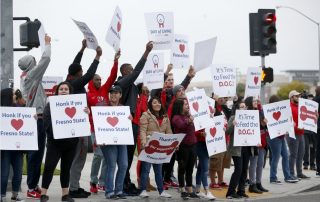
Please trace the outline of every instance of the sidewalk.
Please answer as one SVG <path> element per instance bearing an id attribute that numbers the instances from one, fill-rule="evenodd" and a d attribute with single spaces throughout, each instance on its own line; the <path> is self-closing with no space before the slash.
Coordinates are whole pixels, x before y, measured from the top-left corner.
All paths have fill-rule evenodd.
<path id="1" fill-rule="evenodd" d="M 242 199 L 236 201 L 252 200 L 266 198 L 276 198 L 286 196 L 292 194 L 297 193 L 320 184 L 320 178 L 315 178 L 315 171 L 304 170 L 304 174 L 311 177 L 310 179 L 306 180 L 302 180 L 299 182 L 294 184 L 286 183 L 284 182 L 283 175 L 281 168 L 281 160 L 279 161 L 278 176 L 279 180 L 283 182 L 283 185 L 269 184 L 269 167 L 268 160 L 266 166 L 263 171 L 262 183 L 265 188 L 269 190 L 269 193 L 258 194 L 254 194 L 248 193 L 250 197 L 249 199 Z M 169 200 L 174 201 L 182 201 L 178 192 L 174 189 L 169 189 L 168 192 L 173 196 L 172 199 L 160 199 L 158 196 L 158 192 L 149 192 L 150 196 L 148 199 L 142 199 L 139 197 L 128 197 L 125 201 L 134 201 L 139 200 L 146 201 L 165 201 Z M 60 201 L 61 197 L 61 192 L 59 175 L 54 177 L 48 191 L 49 201 L 56 202 Z M 87 161 L 84 169 L 82 173 L 82 177 L 80 183 L 81 187 L 89 191 L 90 173 L 93 154 L 91 152 L 87 157 Z M 84 202 L 95 202 L 106 201 L 104 193 L 100 193 L 91 195 L 88 199 L 75 199 L 75 201 Z M 213 195 L 217 197 L 217 201 L 226 201 L 225 195 L 227 190 L 223 189 L 221 190 L 211 190 Z M 137 157 L 135 157 L 131 170 L 132 179 L 136 184 L 136 167 Z M 234 168 L 233 165 L 231 168 L 225 170 L 225 177 L 224 181 L 229 183 L 230 178 Z M 26 176 L 23 176 L 22 187 L 22 197 L 26 199 Z M 151 183 L 155 186 L 154 175 L 152 168 L 150 172 Z M 7 199 L 10 199 L 12 193 L 7 193 Z M 27 202 L 37 201 L 38 200 L 24 199 Z M 196 170 L 193 171 L 195 177 Z M 203 198 L 199 201 L 205 201 Z M 177 171 L 174 175 L 177 176 Z M 40 183 L 41 186 L 41 180 Z"/>

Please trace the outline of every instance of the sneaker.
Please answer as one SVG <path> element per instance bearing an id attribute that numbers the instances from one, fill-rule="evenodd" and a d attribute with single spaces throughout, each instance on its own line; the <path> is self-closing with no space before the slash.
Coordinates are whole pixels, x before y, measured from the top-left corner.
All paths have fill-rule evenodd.
<path id="1" fill-rule="evenodd" d="M 181 198 L 185 199 L 183 200 L 188 200 L 189 198 L 189 194 L 186 192 L 181 192 Z"/>
<path id="2" fill-rule="evenodd" d="M 249 198 L 249 196 L 245 193 L 237 193 L 237 195 L 238 195 L 242 198 Z"/>
<path id="3" fill-rule="evenodd" d="M 211 188 L 209 189 L 222 189 L 222 188 L 219 184 L 215 184 L 211 183 L 209 187 Z"/>
<path id="4" fill-rule="evenodd" d="M 40 200 L 40 202 L 47 202 L 49 199 L 50 198 L 46 195 L 41 195 Z"/>
<path id="5" fill-rule="evenodd" d="M 116 195 L 118 199 L 126 199 L 126 197 L 127 195 L 123 193 L 119 194 Z"/>
<path id="6" fill-rule="evenodd" d="M 190 194 L 189 192 L 189 197 L 192 198 L 200 198 L 196 193 L 192 192 Z"/>
<path id="7" fill-rule="evenodd" d="M 164 181 L 164 185 L 168 187 L 175 188 L 179 188 L 179 185 L 173 181 L 171 180 L 169 181 Z"/>
<path id="8" fill-rule="evenodd" d="M 33 190 L 39 193 L 41 196 L 41 188 L 38 186 Z"/>
<path id="9" fill-rule="evenodd" d="M 160 195 L 160 197 L 165 198 L 171 198 L 172 196 L 166 192 L 164 190 Z"/>
<path id="10" fill-rule="evenodd" d="M 92 183 L 90 183 L 90 192 L 93 193 L 98 193 L 98 189 L 96 184 Z"/>
<path id="11" fill-rule="evenodd" d="M 149 196 L 149 195 L 146 190 L 143 190 L 140 194 L 139 196 L 142 198 L 148 198 Z"/>
<path id="12" fill-rule="evenodd" d="M 201 198 L 204 198 L 205 197 L 205 193 L 201 192 L 196 192 L 197 196 Z"/>
<path id="13" fill-rule="evenodd" d="M 212 201 L 216 199 L 216 197 L 212 195 L 210 191 L 208 189 L 206 194 L 204 194 L 204 198 Z"/>
<path id="14" fill-rule="evenodd" d="M 105 186 L 101 185 L 98 185 L 97 187 L 99 192 L 105 192 Z"/>
<path id="15" fill-rule="evenodd" d="M 316 177 L 320 177 L 320 172 L 316 172 Z"/>
<path id="16" fill-rule="evenodd" d="M 228 199 L 239 199 L 242 197 L 240 196 L 236 193 L 232 193 L 234 194 L 228 195 L 225 197 Z"/>
<path id="17" fill-rule="evenodd" d="M 61 201 L 68 202 L 73 202 L 76 200 L 72 199 L 68 194 L 63 196 L 62 195 Z"/>
<path id="18" fill-rule="evenodd" d="M 12 202 L 23 202 L 26 201 L 22 199 L 18 196 L 20 195 L 15 195 L 17 196 L 12 196 L 11 199 Z"/>
<path id="19" fill-rule="evenodd" d="M 309 179 L 311 178 L 303 174 L 301 174 L 297 176 L 298 178 L 305 179 Z"/>
<path id="20" fill-rule="evenodd" d="M 110 199 L 117 200 L 118 198 L 118 196 L 114 194 L 108 196 L 106 196 L 106 199 Z"/>
<path id="21" fill-rule="evenodd" d="M 77 190 L 73 191 L 69 190 L 69 196 L 72 198 L 88 198 L 89 195 L 88 195 L 83 191 L 80 190 L 80 188 Z"/>
<path id="22" fill-rule="evenodd" d="M 36 191 L 35 190 L 31 191 L 28 190 L 27 193 L 27 198 L 34 199 L 40 199 L 41 195 L 42 194 L 40 194 Z"/>
<path id="23" fill-rule="evenodd" d="M 272 184 L 282 185 L 283 183 L 282 182 L 278 180 L 273 180 L 275 181 L 270 181 L 271 185 Z"/>
<path id="24" fill-rule="evenodd" d="M 295 178 L 288 178 L 290 179 L 285 179 L 285 182 L 290 183 L 295 183 L 299 182 L 299 180 Z"/>
<path id="25" fill-rule="evenodd" d="M 218 185 L 222 188 L 228 188 L 228 184 L 226 182 L 222 182 Z"/>
<path id="26" fill-rule="evenodd" d="M 85 194 L 85 195 L 90 196 L 92 194 L 90 192 L 86 191 L 82 188 L 78 188 L 78 191 Z"/>

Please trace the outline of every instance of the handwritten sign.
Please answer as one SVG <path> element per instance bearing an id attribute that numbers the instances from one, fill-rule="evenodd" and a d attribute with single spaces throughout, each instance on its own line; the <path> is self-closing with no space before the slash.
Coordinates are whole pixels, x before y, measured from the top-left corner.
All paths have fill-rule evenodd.
<path id="1" fill-rule="evenodd" d="M 87 107 L 87 100 L 85 94 L 75 94 L 71 95 L 65 95 L 53 96 L 49 97 L 51 116 L 54 138 L 55 139 L 60 139 L 77 137 L 90 136 L 90 126 L 89 121 L 88 114 L 84 112 L 85 107 Z"/>
<path id="2" fill-rule="evenodd" d="M 143 84 L 148 87 L 149 90 L 161 88 L 163 87 L 164 80 L 163 79 L 164 69 L 163 71 L 164 65 L 164 54 L 162 53 L 150 53 L 148 56 L 145 66 L 143 70 Z"/>
<path id="3" fill-rule="evenodd" d="M 214 65 L 216 66 L 212 66 L 212 76 L 213 92 L 220 97 L 232 97 L 236 95 L 236 68 L 230 65 Z"/>
<path id="4" fill-rule="evenodd" d="M 209 157 L 215 154 L 221 153 L 225 151 L 226 151 L 226 146 L 225 131 L 223 130 L 224 126 L 224 116 L 222 115 L 218 116 L 216 116 L 211 119 L 210 122 L 212 122 L 212 126 L 205 129 L 206 135 L 206 143 Z"/>
<path id="5" fill-rule="evenodd" d="M 107 32 L 106 37 L 106 41 L 109 45 L 113 47 L 115 51 L 118 51 L 120 47 L 121 36 L 122 24 L 122 14 L 120 8 L 117 6 L 114 13 L 112 20 Z"/>
<path id="6" fill-rule="evenodd" d="M 37 123 L 36 119 L 34 117 L 36 114 L 36 108 L 20 107 L 0 107 L 1 118 L 0 137 L 0 150 L 38 150 Z"/>
<path id="7" fill-rule="evenodd" d="M 236 124 L 234 132 L 234 146 L 256 146 L 260 144 L 261 144 L 260 129 L 259 114 L 258 110 L 237 110 L 236 113 L 235 118 Z"/>
<path id="8" fill-rule="evenodd" d="M 139 156 L 139 160 L 155 164 L 159 164 L 166 163 L 170 162 L 172 156 L 178 146 L 179 146 L 185 135 L 186 134 L 165 134 L 154 132 L 151 136 L 146 145 L 144 150 L 142 150 Z"/>
<path id="9" fill-rule="evenodd" d="M 263 105 L 263 109 L 264 115 L 267 121 L 267 126 L 270 138 L 271 139 L 275 138 L 282 135 L 289 134 L 291 130 L 293 130 L 292 118 L 292 114 L 290 106 L 290 102 L 289 100 L 286 100 L 278 102 Z"/>
<path id="10" fill-rule="evenodd" d="M 245 94 L 245 98 L 251 96 L 252 96 L 255 98 L 260 99 L 261 81 L 261 74 L 262 70 L 263 69 L 254 67 L 252 68 L 248 68 L 247 72 L 246 83 Z"/>
<path id="11" fill-rule="evenodd" d="M 317 133 L 317 123 L 318 117 L 317 119 L 318 111 L 318 103 L 314 101 L 307 99 L 299 98 L 298 117 L 298 128 L 303 128 L 303 129 L 312 131 L 316 133 Z"/>
<path id="12" fill-rule="evenodd" d="M 217 39 L 217 37 L 215 37 L 213 38 L 195 43 L 194 54 L 194 67 L 196 71 L 199 71 L 208 67 L 212 65 L 213 57 L 216 45 Z"/>
<path id="13" fill-rule="evenodd" d="M 173 43 L 171 51 L 171 64 L 173 64 L 173 67 L 176 68 L 180 68 L 185 69 L 189 68 L 190 64 L 189 48 L 188 41 L 188 36 L 184 35 L 179 35 L 175 34 L 174 37 Z"/>
<path id="14" fill-rule="evenodd" d="M 154 43 L 153 50 L 162 50 L 171 49 L 174 36 L 174 20 L 173 13 L 171 12 L 155 12 L 153 13 L 145 13 L 145 17 L 149 41 L 153 41 Z"/>
<path id="15" fill-rule="evenodd" d="M 106 106 L 104 107 L 100 106 L 95 107 L 91 107 L 93 117 L 96 140 L 98 145 L 133 145 L 134 143 L 132 127 L 131 121 L 129 120 L 130 112 L 129 106 Z"/>
<path id="16" fill-rule="evenodd" d="M 56 88 L 59 83 L 63 81 L 63 77 L 55 76 L 44 76 L 42 79 L 42 84 L 46 94 L 48 97 L 54 95 Z"/>
<path id="17" fill-rule="evenodd" d="M 207 121 L 210 119 L 209 108 L 206 95 L 204 89 L 196 89 L 187 93 L 186 94 L 188 101 L 190 110 L 190 114 L 194 117 L 194 121 L 195 130 L 197 131 L 201 129 L 203 129 L 210 126 L 210 122 Z"/>
<path id="18" fill-rule="evenodd" d="M 90 49 L 94 49 L 95 51 L 98 45 L 98 42 L 95 36 L 88 26 L 87 25 L 87 24 L 83 22 L 77 21 L 73 19 L 74 22 L 78 27 L 83 34 L 85 39 L 86 39 L 87 45 L 87 47 Z"/>

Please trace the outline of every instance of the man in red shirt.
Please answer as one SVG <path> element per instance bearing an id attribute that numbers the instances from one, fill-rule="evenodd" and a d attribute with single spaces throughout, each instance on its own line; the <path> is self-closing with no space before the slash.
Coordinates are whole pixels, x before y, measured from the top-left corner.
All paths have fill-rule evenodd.
<path id="1" fill-rule="evenodd" d="M 289 94 L 290 104 L 291 108 L 294 127 L 294 130 L 296 139 L 294 139 L 288 136 L 286 138 L 289 149 L 290 154 L 289 157 L 289 165 L 290 173 L 292 176 L 297 176 L 299 178 L 304 179 L 308 179 L 309 177 L 303 174 L 302 171 L 302 165 L 305 149 L 305 144 L 303 135 L 305 130 L 298 128 L 298 109 L 300 94 L 302 93 L 297 92 L 296 90 L 292 90 Z M 294 168 L 296 165 L 296 173 L 298 175 L 295 175 L 295 172 Z"/>

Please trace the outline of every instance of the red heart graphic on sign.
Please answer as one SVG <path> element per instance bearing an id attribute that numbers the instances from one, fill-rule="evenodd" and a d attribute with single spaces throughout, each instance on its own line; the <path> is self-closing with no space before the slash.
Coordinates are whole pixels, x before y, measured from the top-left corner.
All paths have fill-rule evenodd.
<path id="1" fill-rule="evenodd" d="M 281 113 L 279 110 L 278 112 L 274 112 L 273 114 L 273 118 L 278 121 L 281 115 Z"/>
<path id="2" fill-rule="evenodd" d="M 198 112 L 199 106 L 198 102 L 194 102 L 192 105 L 195 111 Z"/>
<path id="3" fill-rule="evenodd" d="M 76 108 L 74 107 L 66 107 L 65 109 L 65 113 L 71 118 L 73 118 L 76 113 Z"/>
<path id="4" fill-rule="evenodd" d="M 257 85 L 258 81 L 259 81 L 259 77 L 257 75 L 256 77 L 255 75 L 254 80 L 255 85 Z"/>
<path id="5" fill-rule="evenodd" d="M 182 53 L 183 53 L 185 49 L 185 45 L 184 44 L 180 44 L 179 47 L 179 48 L 181 52 Z"/>
<path id="6" fill-rule="evenodd" d="M 213 114 L 214 112 L 214 110 L 212 106 L 209 106 L 210 114 Z"/>
<path id="7" fill-rule="evenodd" d="M 117 31 L 120 32 L 121 28 L 121 23 L 119 21 L 117 24 Z"/>
<path id="8" fill-rule="evenodd" d="M 11 122 L 12 127 L 14 128 L 16 128 L 14 129 L 18 131 L 23 125 L 23 120 L 21 119 L 15 120 L 17 119 L 12 119 Z"/>
<path id="9" fill-rule="evenodd" d="M 112 127 L 115 127 L 117 125 L 118 121 L 119 121 L 117 117 L 109 117 L 108 116 L 107 121 Z"/>
<path id="10" fill-rule="evenodd" d="M 214 137 L 216 133 L 216 128 L 214 127 L 215 128 L 210 128 L 210 133 L 212 137 Z"/>

